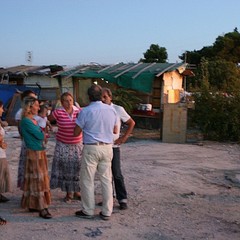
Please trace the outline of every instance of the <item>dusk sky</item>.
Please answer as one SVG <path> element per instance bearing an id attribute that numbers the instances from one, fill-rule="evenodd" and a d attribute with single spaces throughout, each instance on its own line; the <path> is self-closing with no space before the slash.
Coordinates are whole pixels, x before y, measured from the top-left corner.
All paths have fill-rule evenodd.
<path id="1" fill-rule="evenodd" d="M 237 27 L 240 32 L 240 0 L 117 0 L 0 0 L 1 11 L 0 22 L 1 35 L 0 40 L 0 67 L 9 67 L 19 65 L 46 65 L 55 64 L 73 66 L 95 62 L 101 64 L 115 64 L 119 62 L 138 62 L 151 44 L 156 44 L 167 49 L 169 63 L 180 62 L 178 56 L 187 51 L 199 50 L 203 47 L 212 45 L 218 36 L 231 32 Z M 27 62 L 27 52 L 31 52 L 33 61 Z"/>

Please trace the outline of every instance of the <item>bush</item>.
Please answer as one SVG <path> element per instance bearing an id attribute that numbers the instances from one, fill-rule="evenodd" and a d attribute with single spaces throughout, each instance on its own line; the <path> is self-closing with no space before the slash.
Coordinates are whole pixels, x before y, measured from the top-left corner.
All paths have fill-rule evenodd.
<path id="1" fill-rule="evenodd" d="M 192 114 L 191 119 L 192 123 L 190 124 L 198 126 L 204 135 L 205 139 L 221 141 L 240 141 L 240 93 L 229 95 L 227 95 L 219 92 L 211 93 L 206 90 L 200 93 L 202 94 L 194 94 L 195 104 L 195 109 Z"/>
<path id="2" fill-rule="evenodd" d="M 140 101 L 142 100 L 135 96 L 135 92 L 131 90 L 127 89 L 119 88 L 117 90 L 113 91 L 113 102 L 116 104 L 121 106 L 130 114 L 134 108 L 135 108 L 137 103 L 142 102 Z"/>

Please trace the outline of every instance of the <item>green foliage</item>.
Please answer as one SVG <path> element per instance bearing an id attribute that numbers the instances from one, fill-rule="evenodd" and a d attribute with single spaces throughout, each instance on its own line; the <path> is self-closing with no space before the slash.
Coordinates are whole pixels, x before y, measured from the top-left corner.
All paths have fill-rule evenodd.
<path id="1" fill-rule="evenodd" d="M 240 62 L 240 34 L 236 28 L 235 29 L 233 32 L 228 33 L 223 36 L 218 36 L 213 46 L 213 51 L 216 57 L 217 58 L 222 59 L 236 63 L 236 64 Z"/>
<path id="2" fill-rule="evenodd" d="M 190 64 L 194 64 L 196 67 L 195 73 L 195 77 L 188 78 L 187 85 L 187 89 L 191 88 L 199 88 L 201 84 L 202 78 L 202 68 L 203 60 L 208 63 L 209 85 L 213 89 L 223 91 L 230 92 L 240 88 L 240 72 L 238 64 L 240 63 L 240 34 L 236 27 L 233 32 L 227 33 L 221 36 L 218 36 L 212 46 L 206 46 L 199 50 L 189 51 L 185 51 L 187 52 L 178 57 L 184 61 L 186 57 L 186 62 Z"/>
<path id="3" fill-rule="evenodd" d="M 235 141 L 240 141 L 240 94 L 238 93 L 230 95 L 220 92 L 209 92 L 206 88 L 202 88 L 202 92 L 194 94 L 195 104 L 195 109 L 193 112 L 193 116 L 191 116 L 192 122 L 200 128 L 204 135 L 205 139 L 221 141 L 228 141 L 226 140 Z"/>
<path id="4" fill-rule="evenodd" d="M 218 36 L 212 46 L 206 46 L 199 50 L 190 51 L 186 51 L 187 57 L 185 55 L 185 53 L 178 57 L 184 61 L 186 57 L 186 62 L 192 64 L 194 64 L 198 66 L 201 62 L 201 60 L 203 57 L 211 61 L 215 60 L 220 59 L 237 64 L 240 62 L 240 34 L 237 29 L 236 27 L 233 32 L 231 32 L 227 33 L 222 36 Z"/>
<path id="5" fill-rule="evenodd" d="M 135 92 L 134 91 L 122 88 L 118 88 L 117 90 L 113 91 L 113 102 L 116 104 L 121 106 L 130 114 L 132 111 L 136 106 L 136 104 L 140 103 L 141 101 L 142 100 L 135 96 Z"/>
<path id="6" fill-rule="evenodd" d="M 210 60 L 208 69 L 209 73 L 209 82 L 212 87 L 213 87 L 217 90 L 229 92 L 240 90 L 240 69 L 235 63 L 231 62 L 221 59 L 220 59 L 215 61 L 211 61 Z"/>
<path id="7" fill-rule="evenodd" d="M 187 89 L 196 92 L 194 95 L 195 105 L 195 110 L 190 112 L 190 116 L 189 117 L 191 121 L 190 125 L 199 127 L 202 131 L 206 139 L 222 141 L 230 140 L 233 141 L 240 141 L 240 68 L 238 64 L 240 63 L 240 34 L 236 27 L 234 31 L 218 37 L 213 45 L 204 47 L 201 50 L 187 51 L 187 62 L 196 65 L 195 77 L 187 79 Z M 183 60 L 185 59 L 185 54 L 179 57 Z"/>
<path id="8" fill-rule="evenodd" d="M 201 62 L 195 73 L 195 77 L 191 78 L 188 79 L 187 84 L 187 89 L 189 89 L 191 85 L 191 90 L 200 88 L 203 83 L 206 79 L 207 78 L 208 79 L 209 87 L 217 91 L 223 91 L 228 92 L 239 91 L 240 89 L 240 68 L 235 63 L 227 61 L 222 59 L 212 60 L 208 60 L 204 58 L 202 58 Z"/>
<path id="9" fill-rule="evenodd" d="M 162 47 L 161 47 L 157 44 L 151 44 L 150 48 L 142 55 L 144 55 L 144 59 L 140 59 L 139 62 L 148 63 L 156 62 L 159 63 L 166 63 L 167 61 L 168 56 L 166 48 Z"/>
<path id="10" fill-rule="evenodd" d="M 179 57 L 179 58 L 188 63 L 193 64 L 198 66 L 201 62 L 202 58 L 211 59 L 214 57 L 213 47 L 211 46 L 205 46 L 200 50 L 188 51 L 180 56 Z"/>

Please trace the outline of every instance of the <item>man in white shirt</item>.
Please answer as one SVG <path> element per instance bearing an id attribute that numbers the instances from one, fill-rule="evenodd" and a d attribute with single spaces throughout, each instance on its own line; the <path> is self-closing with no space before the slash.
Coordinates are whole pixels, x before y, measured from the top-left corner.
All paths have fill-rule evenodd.
<path id="1" fill-rule="evenodd" d="M 104 220 L 109 220 L 113 210 L 112 181 L 111 165 L 113 154 L 112 146 L 114 133 L 117 133 L 117 112 L 111 107 L 101 102 L 102 92 L 102 88 L 98 85 L 93 84 L 88 90 L 88 94 L 90 102 L 91 103 L 80 112 L 76 120 L 76 126 L 74 130 L 74 136 L 78 136 L 83 131 L 83 143 L 84 145 L 82 155 L 80 175 L 80 182 L 82 202 L 82 210 L 78 211 L 75 213 L 77 217 L 86 218 L 93 218 L 95 206 L 94 185 L 94 181 L 95 173 L 98 172 L 102 188 L 102 193 L 103 199 L 102 210 L 100 213 L 100 217 Z"/>
<path id="2" fill-rule="evenodd" d="M 112 164 L 112 171 L 113 177 L 116 193 L 116 197 L 120 206 L 120 210 L 125 210 L 128 208 L 127 203 L 127 193 L 121 169 L 120 152 L 120 145 L 126 142 L 128 138 L 132 132 L 135 125 L 135 122 L 125 110 L 123 107 L 112 103 L 112 94 L 111 90 L 107 88 L 103 88 L 102 91 L 102 102 L 106 104 L 111 105 L 115 110 L 117 112 L 118 120 L 117 124 L 118 128 L 118 133 L 114 135 L 113 155 Z M 121 135 L 120 134 L 121 124 L 122 122 L 127 125 L 127 128 L 125 132 Z"/>

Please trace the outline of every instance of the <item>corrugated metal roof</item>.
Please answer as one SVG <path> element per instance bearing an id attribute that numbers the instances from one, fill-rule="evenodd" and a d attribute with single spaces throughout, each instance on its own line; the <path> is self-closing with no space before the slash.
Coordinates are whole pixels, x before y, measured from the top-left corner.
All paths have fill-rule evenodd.
<path id="1" fill-rule="evenodd" d="M 94 64 L 84 65 L 80 65 L 62 72 L 58 74 L 53 75 L 55 76 L 59 75 L 66 76 L 77 76 L 77 74 L 82 74 L 86 73 L 90 71 L 94 72 L 97 74 L 104 73 L 111 74 L 115 74 L 115 77 L 119 77 L 119 76 L 128 72 L 129 73 L 134 73 L 133 77 L 137 76 L 141 73 L 147 73 L 155 75 L 161 74 L 165 72 L 183 68 L 186 69 L 188 64 L 184 63 L 126 63 L 128 64 L 121 63 L 117 63 L 119 64 L 109 65 L 102 65 Z"/>
<path id="2" fill-rule="evenodd" d="M 36 66 L 18 65 L 20 66 L 15 66 L 7 68 L 0 68 L 0 74 L 18 75 L 23 75 L 23 76 L 28 74 L 45 75 L 50 75 L 53 73 L 52 69 L 57 66 L 51 65 L 53 66 Z M 59 66 L 61 68 L 58 68 L 62 70 L 64 69 L 60 66 Z"/>
<path id="3" fill-rule="evenodd" d="M 81 65 L 54 75 L 55 76 L 59 75 L 64 76 L 67 78 L 73 77 L 86 78 L 102 78 L 109 82 L 114 83 L 120 86 L 144 92 L 150 93 L 152 90 L 152 84 L 155 78 L 160 76 L 166 72 L 174 71 L 177 70 L 181 75 L 187 67 L 187 63 L 126 63 L 120 63 L 112 65 L 99 65 L 97 64 Z"/>

